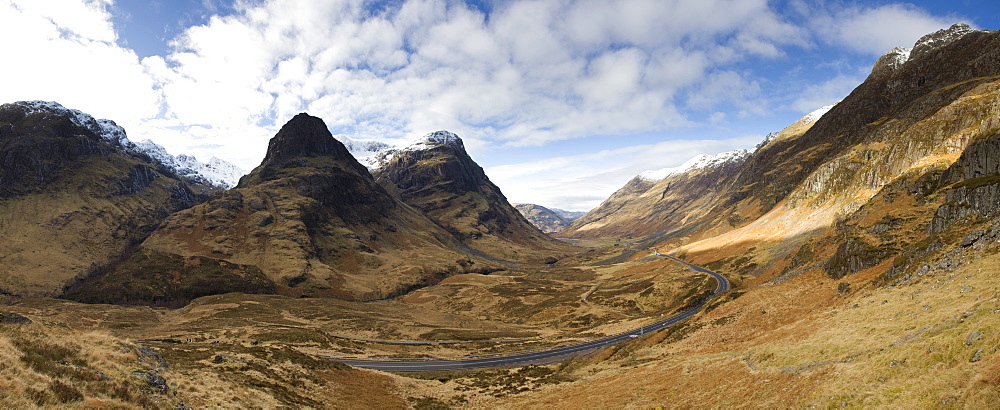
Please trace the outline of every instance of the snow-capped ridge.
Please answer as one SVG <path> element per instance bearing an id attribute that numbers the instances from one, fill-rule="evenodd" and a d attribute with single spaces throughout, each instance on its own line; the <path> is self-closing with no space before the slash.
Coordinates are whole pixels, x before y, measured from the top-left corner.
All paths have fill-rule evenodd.
<path id="1" fill-rule="evenodd" d="M 965 24 L 959 23 L 953 25 L 947 29 L 943 29 L 926 35 L 920 38 L 915 44 L 910 54 L 911 58 L 916 58 L 953 42 L 973 32 L 978 31 Z"/>
<path id="2" fill-rule="evenodd" d="M 228 162 L 212 156 L 207 163 L 199 162 L 196 157 L 182 154 L 175 156 L 168 153 L 165 148 L 148 139 L 134 144 L 136 151 L 144 153 L 173 171 L 180 176 L 225 189 L 229 189 L 235 186 L 246 171 Z"/>
<path id="3" fill-rule="evenodd" d="M 70 118 L 73 123 L 86 128 L 107 140 L 126 148 L 130 148 L 134 145 L 128 140 L 124 129 L 118 125 L 113 121 L 105 119 L 96 119 L 90 115 L 78 110 L 67 108 L 56 102 L 35 100 L 33 101 L 19 101 L 12 104 L 23 108 L 27 115 L 43 112 L 64 115 Z"/>
<path id="4" fill-rule="evenodd" d="M 813 123 L 817 122 L 820 118 L 828 112 L 840 102 L 822 107 L 811 112 L 802 117 L 799 121 L 804 121 L 809 123 Z"/>
<path id="5" fill-rule="evenodd" d="M 439 130 L 422 136 L 409 142 L 405 145 L 391 145 L 385 142 L 353 140 L 346 137 L 337 137 L 342 141 L 351 141 L 351 145 L 345 142 L 345 144 L 354 156 L 371 171 L 375 171 L 385 166 L 398 152 L 408 152 L 428 150 L 441 146 L 449 146 L 464 150 L 464 143 L 458 135 L 449 131 Z M 357 148 L 352 150 L 352 144 Z"/>
<path id="6" fill-rule="evenodd" d="M 128 139 L 125 130 L 113 121 L 105 119 L 97 119 L 79 110 L 67 108 L 56 102 L 46 101 L 20 101 L 11 104 L 21 107 L 29 115 L 42 112 L 66 116 L 74 123 L 91 131 L 108 141 L 120 147 L 126 152 L 143 154 L 162 164 L 180 176 L 195 180 L 207 184 L 227 189 L 235 186 L 239 179 L 246 172 L 240 168 L 228 162 L 214 157 L 210 159 L 208 163 L 200 163 L 194 156 L 182 155 L 174 156 L 169 154 L 166 149 L 148 139 L 138 143 L 134 143 Z"/>
<path id="7" fill-rule="evenodd" d="M 413 151 L 429 149 L 441 145 L 448 145 L 460 147 L 464 147 L 462 139 L 457 135 L 449 131 L 441 130 L 424 135 L 413 142 L 408 146 L 401 149 L 405 151 Z"/>
<path id="8" fill-rule="evenodd" d="M 392 145 L 385 142 L 373 140 L 356 140 L 343 135 L 336 135 L 335 138 L 345 145 L 348 150 L 355 159 L 370 170 L 376 169 L 379 162 L 378 158 L 383 152 L 396 148 Z"/>
<path id="9" fill-rule="evenodd" d="M 715 167 L 726 163 L 744 159 L 752 153 L 748 150 L 742 149 L 726 152 L 714 155 L 699 154 L 679 166 L 641 172 L 637 177 L 643 180 L 653 182 L 661 180 L 670 176 L 701 169 Z"/>

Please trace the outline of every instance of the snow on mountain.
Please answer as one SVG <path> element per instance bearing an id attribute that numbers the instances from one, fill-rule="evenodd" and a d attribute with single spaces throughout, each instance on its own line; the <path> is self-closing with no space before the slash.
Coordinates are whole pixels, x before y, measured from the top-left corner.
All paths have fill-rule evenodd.
<path id="1" fill-rule="evenodd" d="M 463 142 L 459 136 L 449 131 L 440 130 L 427 134 L 416 140 L 408 146 L 401 149 L 405 151 L 414 151 L 427 149 L 439 145 L 450 145 L 463 146 Z"/>
<path id="2" fill-rule="evenodd" d="M 637 176 L 640 178 L 647 181 L 659 181 L 669 176 L 704 168 L 713 167 L 724 163 L 743 159 L 750 155 L 751 151 L 744 149 L 735 150 L 714 155 L 699 154 L 677 167 L 672 167 L 655 170 L 644 171 Z"/>
<path id="3" fill-rule="evenodd" d="M 376 162 L 379 154 L 383 152 L 394 148 L 394 146 L 384 142 L 372 140 L 357 140 L 341 135 L 334 137 L 342 142 L 351 154 L 361 163 L 371 169 Z"/>
<path id="4" fill-rule="evenodd" d="M 441 145 L 450 145 L 464 149 L 463 141 L 459 136 L 451 132 L 442 130 L 430 133 L 413 140 L 406 144 L 394 145 L 384 142 L 368 140 L 355 140 L 342 136 L 337 137 L 359 161 L 371 170 L 379 169 L 391 160 L 394 155 L 399 152 L 420 151 L 429 149 Z"/>
<path id="5" fill-rule="evenodd" d="M 227 189 L 234 187 L 246 171 L 226 161 L 213 157 L 206 163 L 201 163 L 193 156 L 181 154 L 176 156 L 171 155 L 161 146 L 147 139 L 134 145 L 136 151 L 141 152 L 160 162 L 179 175 L 185 177 L 222 188 Z"/>
<path id="6" fill-rule="evenodd" d="M 163 147 L 148 140 L 134 143 L 128 139 L 125 130 L 113 121 L 105 119 L 96 119 L 90 115 L 75 109 L 69 109 L 56 102 L 40 101 L 21 101 L 14 104 L 23 108 L 28 115 L 40 112 L 52 113 L 69 117 L 71 121 L 80 126 L 87 128 L 105 139 L 118 145 L 124 150 L 130 152 L 144 154 L 158 161 L 179 175 L 222 188 L 230 188 L 235 186 L 241 176 L 247 172 L 234 165 L 214 157 L 210 159 L 208 163 L 199 163 L 195 157 L 185 155 L 171 156 Z"/>
<path id="7" fill-rule="evenodd" d="M 817 121 L 824 115 L 832 109 L 837 103 L 828 105 L 815 110 L 807 114 L 800 119 L 800 121 L 812 122 L 813 123 Z"/>
<path id="8" fill-rule="evenodd" d="M 69 109 L 56 102 L 44 101 L 20 101 L 12 104 L 22 107 L 28 115 L 40 112 L 45 112 L 67 116 L 77 125 L 84 127 L 101 136 L 109 141 L 114 142 L 126 148 L 130 148 L 133 144 L 128 140 L 124 129 L 111 120 L 103 119 L 96 119 L 90 115 L 74 109 Z"/>
<path id="9" fill-rule="evenodd" d="M 978 31 L 965 24 L 953 24 L 950 28 L 939 30 L 933 33 L 928 34 L 920 38 L 915 44 L 910 55 L 914 58 L 949 44 L 973 32 Z"/>

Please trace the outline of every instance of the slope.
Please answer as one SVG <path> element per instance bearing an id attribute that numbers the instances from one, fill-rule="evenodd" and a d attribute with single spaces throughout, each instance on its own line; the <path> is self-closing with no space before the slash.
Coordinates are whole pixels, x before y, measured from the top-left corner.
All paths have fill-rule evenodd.
<path id="1" fill-rule="evenodd" d="M 124 130 L 109 120 L 97 120 L 79 111 L 67 109 L 56 103 L 33 101 L 0 105 L 0 238 L 0 294 L 16 296 L 53 296 L 59 294 L 67 283 L 114 259 L 130 246 L 142 241 L 172 212 L 189 207 L 205 199 L 209 187 L 196 184 L 177 175 L 165 166 L 134 147 L 126 138 Z"/>

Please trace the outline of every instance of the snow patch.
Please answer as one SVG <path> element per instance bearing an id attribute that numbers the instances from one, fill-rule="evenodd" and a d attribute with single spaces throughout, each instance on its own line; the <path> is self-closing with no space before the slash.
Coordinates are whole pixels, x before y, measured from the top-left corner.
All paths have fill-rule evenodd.
<path id="1" fill-rule="evenodd" d="M 817 122 L 820 118 L 832 109 L 837 103 L 822 107 L 811 112 L 802 117 L 800 120 L 809 123 L 813 123 Z"/>
<path id="2" fill-rule="evenodd" d="M 430 149 L 440 145 L 450 145 L 460 147 L 464 147 L 463 142 L 459 136 L 451 132 L 442 130 L 427 134 L 420 138 L 414 141 L 408 146 L 401 149 L 404 151 L 416 151 Z"/>
<path id="3" fill-rule="evenodd" d="M 207 163 L 201 163 L 193 156 L 181 154 L 176 156 L 171 155 L 161 146 L 148 139 L 135 144 L 136 150 L 144 153 L 173 171 L 180 176 L 195 180 L 199 182 L 227 189 L 234 188 L 246 171 L 228 162 L 215 157 L 210 158 Z"/>
<path id="4" fill-rule="evenodd" d="M 727 163 L 744 159 L 749 156 L 751 152 L 745 149 L 741 149 L 713 155 L 700 154 L 692 158 L 678 167 L 674 167 L 645 171 L 639 174 L 637 177 L 643 180 L 653 182 L 658 181 L 670 176 L 684 173 L 696 170 L 714 167 Z"/>
<path id="5" fill-rule="evenodd" d="M 362 164 L 372 170 L 378 162 L 378 155 L 384 152 L 395 148 L 395 146 L 384 142 L 373 140 L 355 140 L 343 135 L 339 135 L 334 137 L 346 146 L 349 152 Z"/>

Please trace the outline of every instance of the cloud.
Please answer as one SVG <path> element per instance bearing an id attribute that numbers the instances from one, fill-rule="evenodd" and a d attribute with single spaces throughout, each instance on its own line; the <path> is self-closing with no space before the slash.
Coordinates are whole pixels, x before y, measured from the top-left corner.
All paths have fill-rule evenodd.
<path id="1" fill-rule="evenodd" d="M 797 98 L 790 104 L 790 108 L 802 112 L 810 112 L 818 108 L 833 104 L 844 99 L 848 95 L 860 84 L 864 81 L 867 72 L 856 75 L 846 75 L 842 74 L 821 83 L 808 85 L 802 89 Z"/>
<path id="2" fill-rule="evenodd" d="M 876 7 L 853 6 L 830 10 L 812 10 L 811 23 L 816 27 L 820 40 L 825 43 L 847 48 L 862 53 L 878 56 L 883 54 L 895 47 L 912 47 L 917 40 L 924 35 L 949 26 L 958 22 L 968 22 L 967 19 L 954 16 L 934 16 L 925 10 L 909 4 L 889 4 Z"/>
<path id="3" fill-rule="evenodd" d="M 154 74 L 163 99 L 164 118 L 175 121 L 173 128 L 210 123 L 218 139 L 233 140 L 232 132 L 242 132 L 244 141 L 258 141 L 295 113 L 306 110 L 325 119 L 335 132 L 366 139 L 396 139 L 445 128 L 467 136 L 471 146 L 541 146 L 550 142 L 596 135 L 625 135 L 692 125 L 677 106 L 679 92 L 705 83 L 714 84 L 710 71 L 749 56 L 772 57 L 782 54 L 781 47 L 803 44 L 803 30 L 786 22 L 762 0 L 663 1 L 657 0 L 526 0 L 498 4 L 489 15 L 460 3 L 441 0 L 408 0 L 371 11 L 361 0 L 327 1 L 273 0 L 260 3 L 239 3 L 234 14 L 212 18 L 203 26 L 192 27 L 174 41 L 174 54 L 142 60 L 148 71 Z M 174 134 L 176 148 L 203 146 L 197 137 Z M 168 130 L 152 127 L 140 133 L 153 137 Z M 256 132 L 241 124 L 267 124 Z M 727 99 L 726 92 L 711 95 Z"/>
<path id="4" fill-rule="evenodd" d="M 789 1 L 790 8 L 768 0 L 516 0 L 493 3 L 487 12 L 454 0 L 403 0 L 373 3 L 365 0 L 240 0 L 228 6 L 216 1 L 202 0 L 199 11 L 225 9 L 224 15 L 209 16 L 172 38 L 170 54 L 139 59 L 116 35 L 109 10 L 121 9 L 109 0 L 9 0 L 0 6 L 0 36 L 18 40 L 5 43 L 6 56 L 24 56 L 15 64 L 0 64 L 0 76 L 10 79 L 0 91 L 0 100 L 47 99 L 122 123 L 133 140 L 151 138 L 172 152 L 224 158 L 248 169 L 260 163 L 269 137 L 297 112 L 307 111 L 324 119 L 334 133 L 360 139 L 399 140 L 446 128 L 463 136 L 470 150 L 482 155 L 525 147 L 550 147 L 572 139 L 586 145 L 593 138 L 614 136 L 630 146 L 629 136 L 705 131 L 707 122 L 732 126 L 736 118 L 767 117 L 774 110 L 792 108 L 805 112 L 843 96 L 856 81 L 853 72 L 820 82 L 811 77 L 795 97 L 779 96 L 767 88 L 782 80 L 783 71 L 801 49 L 817 50 L 817 46 L 876 55 L 951 23 L 911 5 L 857 6 Z M 556 201 L 547 205 L 580 208 L 565 199 L 588 191 L 605 195 L 642 170 L 668 166 L 701 152 L 681 149 L 654 156 L 629 150 L 592 158 L 564 156 L 547 166 L 564 165 L 530 175 L 549 189 L 532 191 Z M 600 182 L 559 181 L 559 172 Z M 717 152 L 723 147 L 705 143 L 681 145 Z M 509 190 L 532 185 L 509 175 Z M 542 164 L 518 164 L 524 172 Z M 642 148 L 657 153 L 663 146 L 656 144 Z M 559 161 L 594 161 L 582 166 Z"/>
<path id="5" fill-rule="evenodd" d="M 109 2 L 62 0 L 44 1 L 14 0 L 0 5 L 0 37 L 4 38 L 5 63 L 0 64 L 0 76 L 6 80 L 0 90 L 0 101 L 7 102 L 22 100 L 54 100 L 68 107 L 80 109 L 99 117 L 110 118 L 129 128 L 135 128 L 142 119 L 156 116 L 158 96 L 154 90 L 154 83 L 131 50 L 120 47 L 107 10 Z"/>

